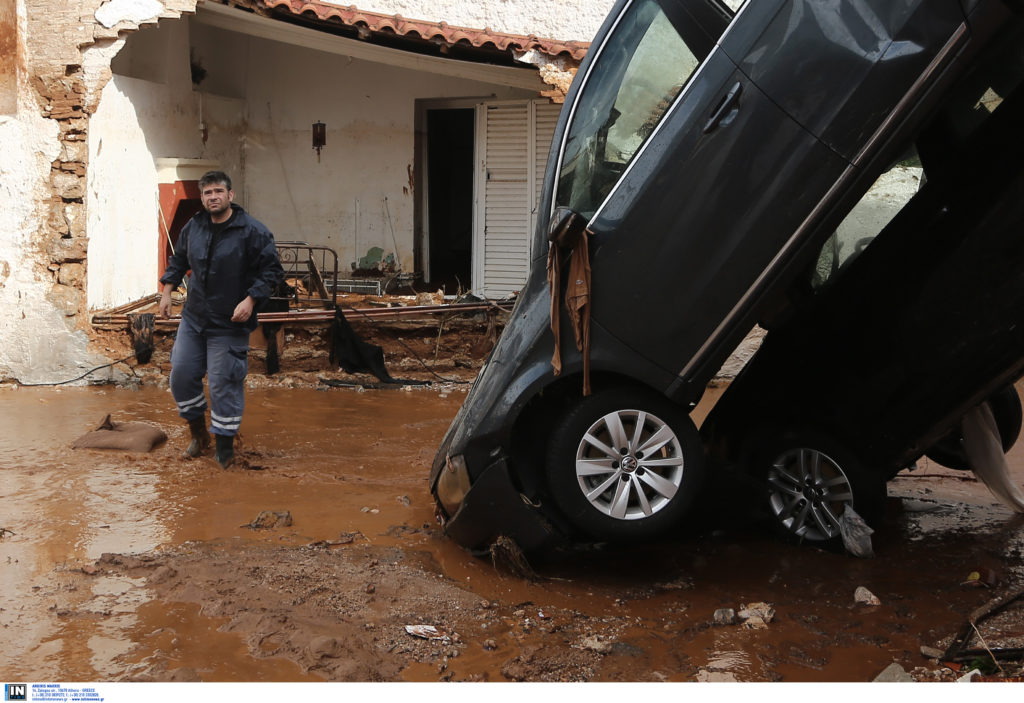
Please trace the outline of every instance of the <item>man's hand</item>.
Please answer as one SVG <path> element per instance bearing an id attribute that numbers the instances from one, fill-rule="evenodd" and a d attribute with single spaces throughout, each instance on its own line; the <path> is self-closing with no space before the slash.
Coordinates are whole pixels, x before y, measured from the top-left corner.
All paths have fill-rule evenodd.
<path id="1" fill-rule="evenodd" d="M 159 312 L 161 317 L 166 319 L 171 316 L 172 304 L 171 293 L 174 288 L 169 285 L 165 285 L 164 289 L 162 290 L 161 297 L 159 304 Z"/>
<path id="2" fill-rule="evenodd" d="M 245 322 L 251 317 L 255 305 L 255 301 L 252 296 L 248 296 L 238 304 L 234 310 L 231 321 L 236 322 Z"/>

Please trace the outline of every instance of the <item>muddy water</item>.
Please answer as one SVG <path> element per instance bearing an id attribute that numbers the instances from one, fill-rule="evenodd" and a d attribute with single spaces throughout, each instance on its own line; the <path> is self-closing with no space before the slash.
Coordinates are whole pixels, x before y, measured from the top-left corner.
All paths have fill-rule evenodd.
<path id="1" fill-rule="evenodd" d="M 663 681 L 711 680 L 864 681 L 896 660 L 907 669 L 928 665 L 918 648 L 944 645 L 969 614 L 996 591 L 962 586 L 971 571 L 992 573 L 996 590 L 1021 584 L 1024 525 L 979 484 L 940 467 L 926 466 L 890 484 L 890 514 L 875 536 L 876 559 L 866 560 L 777 542 L 758 521 L 736 517 L 727 494 L 696 524 L 669 542 L 584 551 L 555 563 L 537 563 L 538 583 L 517 578 L 471 556 L 438 534 L 425 481 L 434 449 L 464 398 L 464 389 L 371 391 L 294 389 L 249 391 L 242 433 L 241 467 L 223 471 L 210 459 L 181 460 L 186 433 L 166 389 L 0 389 L 0 529 L 0 627 L 11 633 L 0 656 L 7 676 L 32 680 L 111 680 L 135 677 L 140 670 L 161 681 L 183 670 L 204 681 L 281 681 L 376 678 L 431 682 L 445 672 L 456 680 L 554 680 Z M 383 604 L 387 583 L 377 583 L 378 600 L 360 570 L 348 581 L 326 581 L 310 591 L 366 592 L 367 609 L 340 619 L 337 624 L 374 633 L 364 670 L 326 669 L 275 643 L 274 633 L 246 623 L 246 613 L 267 612 L 284 621 L 291 612 L 240 575 L 261 561 L 307 554 L 308 545 L 330 541 L 341 549 L 353 539 L 376 556 L 398 551 L 421 572 L 420 589 L 433 581 L 446 590 L 449 617 L 463 635 L 457 658 L 396 637 L 383 649 L 383 630 L 409 619 L 429 623 L 432 610 L 399 589 Z M 98 425 L 108 412 L 115 421 L 144 421 L 165 429 L 170 441 L 147 454 L 70 450 L 73 440 Z M 136 568 L 97 568 L 105 553 L 160 559 L 173 552 L 179 572 L 192 553 L 226 564 L 215 581 L 178 577 L 178 589 L 157 597 L 159 577 Z M 769 603 L 777 615 L 766 629 L 713 626 L 713 611 L 757 602 Z M 262 511 L 289 511 L 293 524 L 259 531 L 247 526 Z M 883 605 L 865 609 L 852 601 L 856 586 L 870 587 Z M 1012 456 L 1016 482 L 1024 484 L 1024 462 L 1017 451 Z M 376 661 L 396 656 L 392 669 Z"/>

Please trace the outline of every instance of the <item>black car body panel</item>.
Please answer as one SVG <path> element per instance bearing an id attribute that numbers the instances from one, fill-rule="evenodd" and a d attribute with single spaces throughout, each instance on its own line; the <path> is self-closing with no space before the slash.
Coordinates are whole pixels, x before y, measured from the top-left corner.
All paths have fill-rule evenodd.
<path id="1" fill-rule="evenodd" d="M 789 290 L 839 221 L 904 146 L 905 138 L 934 114 L 957 79 L 1012 10 L 1001 0 L 963 5 L 955 0 L 860 0 L 828 5 L 800 0 L 760 0 L 746 3 L 730 25 L 726 8 L 715 0 L 620 0 L 607 18 L 576 78 L 558 122 L 547 167 L 540 213 L 571 207 L 588 221 L 592 277 L 590 366 L 598 388 L 624 384 L 661 393 L 685 409 L 694 406 L 711 376 L 754 323 L 788 306 Z M 562 315 L 562 377 L 551 370 L 554 338 L 549 328 L 549 299 L 545 269 L 547 221 L 540 215 L 534 238 L 532 268 L 510 321 L 446 435 L 435 459 L 430 481 L 447 534 L 472 549 L 501 534 L 517 535 L 532 547 L 561 531 L 563 514 L 551 504 L 546 447 L 551 428 L 579 399 L 584 356 L 571 344 L 572 328 Z"/>
<path id="2" fill-rule="evenodd" d="M 1024 47 L 1021 43 L 1014 56 L 995 56 L 1015 85 L 998 86 L 1007 96 L 997 110 L 978 123 L 968 110 L 941 112 L 919 141 L 926 180 L 922 188 L 841 276 L 829 287 L 809 297 L 789 320 L 770 331 L 761 349 L 731 385 L 709 417 L 703 432 L 721 461 L 749 463 L 761 437 L 785 427 L 813 427 L 855 448 L 861 460 L 882 474 L 891 474 L 912 463 L 957 426 L 966 412 L 1024 375 L 1024 237 L 1024 133 Z M 973 103 L 974 89 L 960 105 Z M 1024 39 L 1024 28 L 1013 40 Z"/>
<path id="3" fill-rule="evenodd" d="M 755 2 L 746 11 L 760 14 L 756 25 L 764 28 L 759 34 L 731 32 L 721 41 L 724 52 L 732 57 L 744 74 L 798 123 L 848 161 L 853 161 L 861 148 L 955 34 L 966 18 L 957 0 L 935 0 L 925 3 L 884 0 L 850 0 L 835 4 L 807 1 L 799 2 Z"/>

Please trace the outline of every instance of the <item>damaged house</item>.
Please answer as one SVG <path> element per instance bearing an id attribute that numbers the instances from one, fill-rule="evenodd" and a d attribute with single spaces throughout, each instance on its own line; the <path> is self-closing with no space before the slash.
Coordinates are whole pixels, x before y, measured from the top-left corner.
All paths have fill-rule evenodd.
<path id="1" fill-rule="evenodd" d="M 279 242 L 300 242 L 336 254 L 339 275 L 390 277 L 496 298 L 515 293 L 526 277 L 537 196 L 561 99 L 611 2 L 368 0 L 364 8 L 298 0 L 0 0 L 0 312 L 0 379 L 27 383 L 64 379 L 113 359 L 90 338 L 90 314 L 151 296 L 181 227 L 199 207 L 197 180 L 206 170 L 221 169 L 233 176 L 236 201 L 269 226 Z"/>

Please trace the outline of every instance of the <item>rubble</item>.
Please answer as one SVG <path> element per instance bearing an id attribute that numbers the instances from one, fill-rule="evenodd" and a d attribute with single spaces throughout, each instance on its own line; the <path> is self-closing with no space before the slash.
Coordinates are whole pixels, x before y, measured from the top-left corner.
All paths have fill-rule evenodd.
<path id="1" fill-rule="evenodd" d="M 861 585 L 855 590 L 854 597 L 855 603 L 871 606 L 877 606 L 881 605 L 881 601 L 869 590 Z"/>
<path id="2" fill-rule="evenodd" d="M 269 529 L 279 527 L 287 527 L 293 524 L 291 513 L 288 511 L 277 511 L 263 510 L 249 523 L 239 526 L 251 529 Z"/>
<path id="3" fill-rule="evenodd" d="M 914 682 L 915 680 L 902 666 L 895 662 L 893 662 L 876 677 L 872 682 L 882 683 Z"/>

